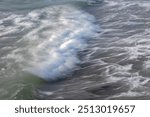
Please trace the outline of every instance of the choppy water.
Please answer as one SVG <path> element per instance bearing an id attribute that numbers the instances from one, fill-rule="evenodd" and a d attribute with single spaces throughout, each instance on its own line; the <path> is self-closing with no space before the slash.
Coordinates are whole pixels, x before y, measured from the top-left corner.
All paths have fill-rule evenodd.
<path id="1" fill-rule="evenodd" d="M 0 3 L 0 79 L 0 99 L 149 99 L 150 95 L 149 89 L 150 89 L 150 65 L 149 53 L 150 49 L 149 44 L 150 44 L 149 37 L 150 17 L 149 10 L 150 2 L 145 0 L 108 0 L 100 1 L 72 0 L 52 1 L 54 0 L 28 0 L 24 1 L 16 0 L 1 0 Z"/>

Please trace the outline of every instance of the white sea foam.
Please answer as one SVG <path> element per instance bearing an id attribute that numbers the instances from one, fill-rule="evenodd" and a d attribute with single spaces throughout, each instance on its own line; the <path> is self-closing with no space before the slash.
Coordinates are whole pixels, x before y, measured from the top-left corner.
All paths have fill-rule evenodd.
<path id="1" fill-rule="evenodd" d="M 21 28 L 21 26 L 23 30 L 30 30 L 28 33 L 23 36 L 23 38 L 18 41 L 16 45 L 22 45 L 22 47 L 19 46 L 19 48 L 10 53 L 7 57 L 8 58 L 14 58 L 17 63 L 21 63 L 21 65 L 22 69 L 47 80 L 50 80 L 63 77 L 75 69 L 80 61 L 77 56 L 78 52 L 86 47 L 86 40 L 91 38 L 99 29 L 97 25 L 94 24 L 95 20 L 93 16 L 85 12 L 69 6 L 62 5 L 56 7 L 40 9 L 41 10 L 35 10 L 23 16 L 24 15 L 19 15 L 14 18 L 14 24 L 17 28 Z"/>

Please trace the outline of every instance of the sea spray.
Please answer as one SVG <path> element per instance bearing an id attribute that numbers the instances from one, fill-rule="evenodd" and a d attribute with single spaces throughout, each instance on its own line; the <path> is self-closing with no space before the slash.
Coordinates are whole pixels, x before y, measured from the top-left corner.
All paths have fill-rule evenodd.
<path id="1" fill-rule="evenodd" d="M 21 66 L 23 70 L 38 76 L 46 80 L 54 80 L 58 78 L 62 78 L 75 69 L 80 62 L 77 55 L 79 51 L 83 50 L 86 46 L 87 42 L 87 39 L 89 39 L 94 36 L 99 29 L 99 27 L 93 22 L 95 22 L 95 18 L 91 15 L 87 13 L 72 6 L 58 5 L 60 6 L 54 7 L 41 9 L 39 10 L 35 10 L 25 15 L 15 15 L 15 17 L 13 21 L 17 29 L 23 26 L 24 30 L 28 30 L 33 29 L 26 34 L 18 41 L 18 45 L 24 45 L 24 47 L 18 48 L 16 49 L 10 54 L 7 57 L 15 59 L 19 63 L 21 63 Z"/>

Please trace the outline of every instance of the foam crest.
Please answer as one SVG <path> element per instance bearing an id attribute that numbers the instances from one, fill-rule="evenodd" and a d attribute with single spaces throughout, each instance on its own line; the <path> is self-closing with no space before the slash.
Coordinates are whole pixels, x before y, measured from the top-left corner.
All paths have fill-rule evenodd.
<path id="1" fill-rule="evenodd" d="M 35 10 L 29 13 L 25 16 L 18 16 L 14 20 L 14 21 L 18 26 L 20 25 L 24 27 L 24 29 L 29 30 L 29 26 L 30 26 L 32 30 L 27 33 L 27 34 L 23 36 L 23 38 L 18 41 L 18 45 L 24 45 L 24 46 L 13 51 L 8 57 L 16 59 L 16 61 L 22 64 L 22 69 L 33 74 L 45 79 L 46 80 L 53 80 L 57 78 L 61 78 L 63 77 L 74 70 L 80 62 L 77 55 L 79 50 L 80 51 L 86 47 L 86 42 L 90 37 L 94 36 L 99 29 L 97 25 L 94 24 L 95 20 L 93 16 L 85 12 L 69 6 L 68 6 L 63 5 L 55 7 L 42 9 L 43 10 Z M 24 17 L 26 18 L 21 18 Z"/>

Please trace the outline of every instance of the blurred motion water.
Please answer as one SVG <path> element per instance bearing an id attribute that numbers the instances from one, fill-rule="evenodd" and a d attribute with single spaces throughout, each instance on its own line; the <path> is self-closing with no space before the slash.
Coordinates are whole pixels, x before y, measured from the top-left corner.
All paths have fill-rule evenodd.
<path id="1" fill-rule="evenodd" d="M 23 1 L 17 0 L 1 0 L 0 3 L 0 79 L 0 99 L 149 99 L 150 95 L 149 88 L 150 90 L 150 58 L 149 34 L 150 20 L 149 8 L 150 2 L 147 0 L 97 0 L 93 1 L 85 0 L 65 0 L 59 1 L 55 0 L 27 0 Z"/>

